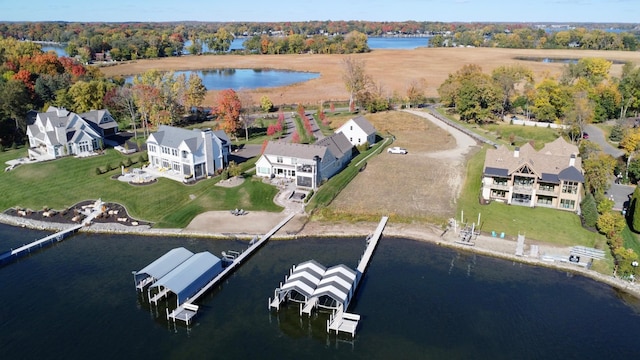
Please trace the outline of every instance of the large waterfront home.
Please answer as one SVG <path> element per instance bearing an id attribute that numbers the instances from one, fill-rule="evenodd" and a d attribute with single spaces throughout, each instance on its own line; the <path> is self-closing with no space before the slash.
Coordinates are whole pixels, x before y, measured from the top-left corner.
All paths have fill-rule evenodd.
<path id="1" fill-rule="evenodd" d="M 572 211 L 577 211 L 583 191 L 584 178 L 577 146 L 567 143 L 561 136 L 554 141 L 545 145 L 543 149 L 537 151 L 529 144 L 510 150 L 504 146 L 487 151 L 484 165 L 482 185 L 482 198 L 487 201 L 491 200 L 504 202 L 508 204 L 535 207 L 546 207 Z"/>
<path id="2" fill-rule="evenodd" d="M 56 158 L 68 155 L 81 155 L 90 154 L 103 147 L 104 140 L 99 123 L 110 124 L 115 123 L 108 112 L 102 109 L 100 118 L 96 117 L 98 124 L 92 120 L 88 120 L 77 114 L 63 108 L 49 107 L 46 112 L 37 112 L 32 123 L 27 126 L 27 132 L 30 148 L 28 152 L 30 158 L 43 160 Z M 109 127 L 110 131 L 117 131 L 117 123 L 114 127 Z"/>
<path id="3" fill-rule="evenodd" d="M 278 141 L 269 141 L 263 153 L 256 163 L 256 175 L 263 177 L 294 179 L 298 188 L 317 189 L 321 183 L 334 175 L 344 168 L 351 159 L 353 146 L 348 140 L 343 133 L 337 133 L 319 141 L 315 144 L 301 144 Z"/>
<path id="4" fill-rule="evenodd" d="M 211 176 L 228 165 L 228 158 L 231 142 L 224 131 L 213 131 L 209 129 L 201 130 L 197 129 L 189 130 L 176 127 L 161 125 L 158 130 L 150 135 L 146 142 L 150 166 L 163 171 L 169 171 L 176 175 L 182 176 L 185 180 L 191 179 L 196 180 L 207 176 Z"/>
<path id="5" fill-rule="evenodd" d="M 376 130 L 372 124 L 362 116 L 357 117 L 349 120 L 335 131 L 337 133 L 343 133 L 349 141 L 349 142 L 355 146 L 366 144 L 371 145 L 375 144 L 376 138 Z"/>

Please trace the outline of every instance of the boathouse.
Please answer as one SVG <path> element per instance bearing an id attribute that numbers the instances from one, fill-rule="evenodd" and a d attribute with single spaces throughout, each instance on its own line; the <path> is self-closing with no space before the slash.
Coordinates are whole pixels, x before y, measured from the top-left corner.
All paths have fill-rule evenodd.
<path id="1" fill-rule="evenodd" d="M 287 301 L 297 302 L 305 305 L 302 312 L 309 314 L 313 308 L 317 307 L 325 309 L 334 310 L 346 307 L 354 294 L 357 273 L 353 270 L 342 264 L 329 268 L 328 269 L 314 260 L 310 260 L 293 267 L 284 284 L 274 292 L 274 301 L 271 306 L 279 308 L 280 303 Z"/>
<path id="2" fill-rule="evenodd" d="M 176 304 L 177 306 L 186 301 L 204 287 L 223 270 L 221 259 L 208 252 L 201 252 L 190 257 L 150 286 L 148 291 L 149 297 L 149 302 L 154 302 L 157 304 L 158 300 L 172 293 L 176 296 Z"/>
<path id="3" fill-rule="evenodd" d="M 174 248 L 142 269 L 133 273 L 136 287 L 139 291 L 143 291 L 144 287 L 157 281 L 179 265 L 194 255 L 192 252 L 182 247 L 178 248 Z"/>

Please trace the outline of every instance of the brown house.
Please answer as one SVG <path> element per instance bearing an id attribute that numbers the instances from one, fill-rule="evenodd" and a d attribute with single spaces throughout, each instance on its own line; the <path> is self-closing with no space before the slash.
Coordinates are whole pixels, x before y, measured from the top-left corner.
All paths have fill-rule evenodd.
<path id="1" fill-rule="evenodd" d="M 577 146 L 568 143 L 561 137 L 545 145 L 543 149 L 536 151 L 529 143 L 512 151 L 505 146 L 487 151 L 483 173 L 482 199 L 500 201 L 508 204 L 535 207 L 546 207 L 572 211 L 576 211 L 582 198 L 584 183 L 584 178 Z"/>

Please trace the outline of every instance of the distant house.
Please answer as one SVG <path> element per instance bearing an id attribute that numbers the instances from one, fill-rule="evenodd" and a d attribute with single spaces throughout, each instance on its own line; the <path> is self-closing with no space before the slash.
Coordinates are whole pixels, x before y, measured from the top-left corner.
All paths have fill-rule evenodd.
<path id="1" fill-rule="evenodd" d="M 190 130 L 169 126 L 161 125 L 156 132 L 151 134 L 146 142 L 150 166 L 174 172 L 188 178 L 198 179 L 213 175 L 219 170 L 223 169 L 228 163 L 228 158 L 231 143 L 224 131 L 201 130 L 197 129 Z"/>
<path id="2" fill-rule="evenodd" d="M 337 133 L 314 144 L 300 144 L 277 141 L 269 141 L 262 155 L 256 163 L 256 176 L 294 179 L 297 187 L 304 188 L 317 189 L 322 182 L 333 176 L 345 167 L 351 159 L 353 146 L 342 133 Z"/>
<path id="3" fill-rule="evenodd" d="M 33 119 L 33 112 L 30 112 L 33 123 L 27 126 L 27 134 L 30 146 L 29 153 L 29 158 L 48 159 L 53 159 L 68 155 L 80 155 L 92 153 L 103 147 L 103 138 L 100 132 L 95 129 L 94 124 L 78 115 L 63 108 L 49 107 L 46 112 L 41 113 L 37 113 Z"/>
<path id="4" fill-rule="evenodd" d="M 540 151 L 536 151 L 529 143 L 512 151 L 504 146 L 497 149 L 491 149 L 487 150 L 484 166 L 482 185 L 482 199 L 500 201 L 509 204 L 536 207 L 546 207 L 572 211 L 576 211 L 580 203 L 584 185 L 584 177 L 577 146 L 568 143 L 561 137 L 546 145 Z"/>
<path id="5" fill-rule="evenodd" d="M 375 144 L 376 138 L 376 130 L 371 123 L 362 116 L 357 117 L 349 120 L 335 131 L 337 133 L 343 133 L 349 141 L 349 142 L 355 146 L 362 145 L 366 143 L 370 145 Z"/>

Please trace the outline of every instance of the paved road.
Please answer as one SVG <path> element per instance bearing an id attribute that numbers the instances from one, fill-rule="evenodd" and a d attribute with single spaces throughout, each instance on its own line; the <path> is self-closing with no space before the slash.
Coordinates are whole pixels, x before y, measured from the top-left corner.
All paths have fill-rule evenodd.
<path id="1" fill-rule="evenodd" d="M 620 149 L 615 148 L 608 143 L 605 138 L 602 130 L 596 126 L 589 124 L 585 126 L 585 130 L 589 135 L 589 140 L 598 144 L 604 152 L 611 155 L 615 158 L 622 156 L 625 153 Z"/>
<path id="2" fill-rule="evenodd" d="M 606 196 L 615 201 L 612 209 L 620 211 L 628 207 L 628 202 L 636 187 L 635 185 L 628 185 L 618 184 L 612 183 L 609 189 L 605 192 Z"/>

